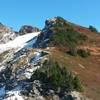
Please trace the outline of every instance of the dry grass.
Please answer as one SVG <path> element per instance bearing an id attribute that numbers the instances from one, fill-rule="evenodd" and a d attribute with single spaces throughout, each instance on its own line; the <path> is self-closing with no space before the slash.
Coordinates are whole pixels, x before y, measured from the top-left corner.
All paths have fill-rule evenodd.
<path id="1" fill-rule="evenodd" d="M 54 60 L 59 62 L 60 65 L 65 66 L 69 69 L 78 74 L 79 74 L 80 77 L 85 87 L 85 90 L 83 94 L 84 94 L 89 97 L 92 98 L 94 99 L 92 100 L 100 100 L 100 55 L 91 55 L 91 56 L 86 58 L 82 58 L 78 56 L 76 57 L 71 56 L 56 49 L 51 49 L 51 55 L 53 60 L 54 58 Z"/>

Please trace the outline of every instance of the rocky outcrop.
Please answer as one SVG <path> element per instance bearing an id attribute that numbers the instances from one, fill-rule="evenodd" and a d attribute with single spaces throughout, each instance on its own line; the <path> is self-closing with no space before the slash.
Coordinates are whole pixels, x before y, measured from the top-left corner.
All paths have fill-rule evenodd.
<path id="1" fill-rule="evenodd" d="M 16 35 L 16 33 L 11 29 L 7 27 L 1 23 L 0 24 L 0 44 L 7 43 L 7 42 L 15 39 Z"/>
<path id="2" fill-rule="evenodd" d="M 49 40 L 52 35 L 56 33 L 60 30 L 60 31 L 65 29 L 63 28 L 66 27 L 70 28 L 70 24 L 64 19 L 63 18 L 58 16 L 59 17 L 56 17 L 49 19 L 45 21 L 45 26 L 43 30 L 42 29 L 41 33 L 38 37 L 36 44 L 37 47 L 47 47 L 49 42 L 51 42 Z"/>
<path id="3" fill-rule="evenodd" d="M 40 36 L 39 34 L 38 38 L 36 42 L 36 45 L 34 46 L 39 47 L 46 47 L 48 42 L 49 42 L 50 35 L 51 37 L 53 33 L 53 31 L 51 29 L 54 25 L 55 24 L 57 19 L 58 19 L 58 17 L 54 17 L 56 18 L 46 20 L 45 22 L 45 26 L 43 30 L 42 29 Z"/>
<path id="4" fill-rule="evenodd" d="M 19 35 L 23 35 L 29 33 L 39 32 L 39 29 L 35 27 L 29 26 L 31 25 L 25 25 L 21 27 L 19 31 Z"/>
<path id="5" fill-rule="evenodd" d="M 38 89 L 37 88 L 37 84 L 39 87 L 39 84 L 38 83 L 34 81 L 34 82 L 29 81 L 29 80 L 36 69 L 41 67 L 41 62 L 42 58 L 44 58 L 48 53 L 44 51 L 38 50 L 34 51 L 36 50 L 30 49 L 31 50 L 27 49 L 23 49 L 17 52 L 13 51 L 15 50 L 10 50 L 2 53 L 1 55 L 0 53 L 0 58 L 3 58 L 1 59 L 0 60 L 0 100 L 6 99 L 7 100 L 12 100 L 12 97 L 15 100 L 15 99 L 20 100 L 22 100 L 22 98 L 26 100 L 25 98 L 27 98 L 27 100 L 35 99 L 38 100 L 40 98 L 42 98 L 42 100 L 44 100 Z M 31 91 L 30 92 L 29 96 L 25 95 L 27 91 Z M 43 64 L 43 61 L 42 62 Z"/>

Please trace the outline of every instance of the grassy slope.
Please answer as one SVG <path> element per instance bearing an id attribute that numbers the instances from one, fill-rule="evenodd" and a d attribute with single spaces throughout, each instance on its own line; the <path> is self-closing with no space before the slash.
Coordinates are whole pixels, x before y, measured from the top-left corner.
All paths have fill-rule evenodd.
<path id="1" fill-rule="evenodd" d="M 76 57 L 74 57 L 62 52 L 57 49 L 51 49 L 51 55 L 52 59 L 53 59 L 59 62 L 59 64 L 62 64 L 60 65 L 65 66 L 74 72 L 78 74 L 79 74 L 80 77 L 85 87 L 84 92 L 84 94 L 91 98 L 94 98 L 94 100 L 100 100 L 100 55 L 91 55 L 90 57 L 86 58 L 82 58 L 78 56 Z"/>
<path id="2" fill-rule="evenodd" d="M 78 73 L 85 87 L 84 91 L 83 95 L 84 94 L 90 98 L 93 98 L 93 100 L 100 100 L 100 33 L 91 32 L 89 29 L 75 24 L 73 24 L 72 27 L 77 31 L 81 33 L 82 33 L 88 37 L 88 41 L 83 45 L 77 47 L 80 48 L 87 48 L 91 51 L 92 55 L 86 58 L 82 58 L 78 56 L 75 57 L 73 56 L 68 55 L 68 54 L 61 51 L 61 47 L 60 49 L 56 48 L 55 50 L 55 48 L 51 49 L 51 55 L 52 59 L 56 60 L 61 66 L 65 66 L 69 69 L 76 73 L 77 75 Z"/>
<path id="3" fill-rule="evenodd" d="M 100 33 L 91 32 L 89 29 L 78 25 L 74 26 L 73 26 L 75 30 L 84 34 L 84 35 L 88 36 L 89 39 L 88 43 L 91 45 L 95 45 L 100 47 Z"/>

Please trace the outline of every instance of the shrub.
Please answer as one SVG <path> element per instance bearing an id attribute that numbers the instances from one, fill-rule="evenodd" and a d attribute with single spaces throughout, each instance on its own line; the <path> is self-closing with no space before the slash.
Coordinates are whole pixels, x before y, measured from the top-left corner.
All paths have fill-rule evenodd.
<path id="1" fill-rule="evenodd" d="M 74 46 L 73 48 L 70 48 L 70 49 L 67 53 L 71 55 L 72 56 L 77 56 L 77 50 Z"/>
<path id="2" fill-rule="evenodd" d="M 80 79 L 78 78 L 80 77 L 78 77 L 71 72 L 67 70 L 66 69 L 65 67 L 61 68 L 57 62 L 54 62 L 50 63 L 46 65 L 45 65 L 40 69 L 39 69 L 32 75 L 31 79 L 32 81 L 36 79 L 43 81 L 41 82 L 46 82 L 46 83 L 48 82 L 50 84 L 56 89 L 59 87 L 65 89 L 67 91 L 74 91 L 74 90 L 78 91 L 82 91 L 83 87 L 82 89 L 83 85 L 81 83 Z"/>
<path id="3" fill-rule="evenodd" d="M 98 32 L 96 28 L 95 27 L 90 25 L 89 28 L 92 32 Z"/>
<path id="4" fill-rule="evenodd" d="M 82 57 L 86 57 L 90 56 L 90 51 L 88 50 L 79 49 L 78 51 L 77 49 L 77 53 Z"/>
<path id="5" fill-rule="evenodd" d="M 74 78 L 73 84 L 75 89 L 78 91 L 83 91 L 83 86 L 80 84 L 82 84 L 78 75 L 77 74 Z"/>

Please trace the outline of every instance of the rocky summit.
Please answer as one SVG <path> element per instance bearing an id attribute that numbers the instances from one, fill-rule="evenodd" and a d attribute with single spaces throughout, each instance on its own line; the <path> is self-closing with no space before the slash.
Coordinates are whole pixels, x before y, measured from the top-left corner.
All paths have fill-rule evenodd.
<path id="1" fill-rule="evenodd" d="M 39 32 L 39 28 L 33 27 L 29 25 L 25 25 L 21 27 L 19 31 L 19 35 L 23 35 L 29 33 Z"/>
<path id="2" fill-rule="evenodd" d="M 0 100 L 99 100 L 100 98 L 100 66 L 99 68 L 100 62 L 100 35 L 96 28 L 92 27 L 87 28 L 67 21 L 64 18 L 60 17 L 55 17 L 45 21 L 45 25 L 43 29 L 41 30 L 35 27 L 33 27 L 29 25 L 25 25 L 20 28 L 19 32 L 15 32 L 11 29 L 2 24 L 0 24 Z"/>

